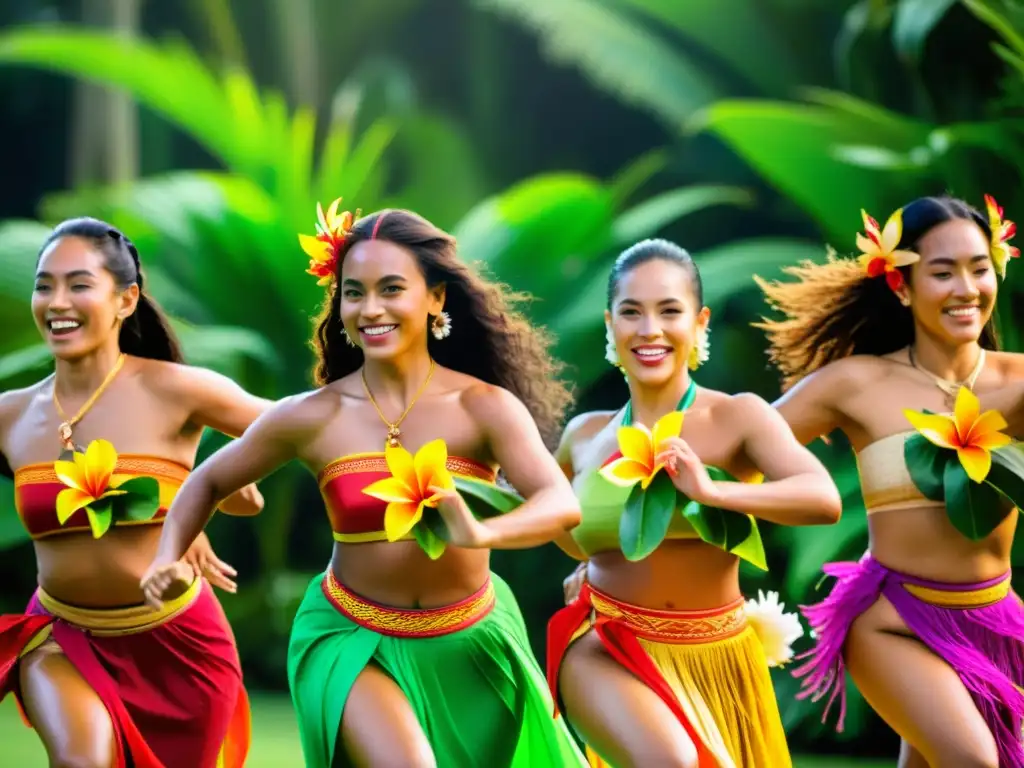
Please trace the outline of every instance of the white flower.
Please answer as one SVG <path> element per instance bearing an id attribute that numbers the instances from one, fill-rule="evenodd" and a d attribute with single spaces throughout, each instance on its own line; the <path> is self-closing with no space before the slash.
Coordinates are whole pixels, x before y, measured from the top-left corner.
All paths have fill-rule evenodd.
<path id="1" fill-rule="evenodd" d="M 766 594 L 759 589 L 757 600 L 747 600 L 745 609 L 748 621 L 755 631 L 762 643 L 769 667 L 782 666 L 793 658 L 792 644 L 803 635 L 803 628 L 797 613 L 784 613 L 784 604 L 780 602 L 778 592 L 770 591 Z"/>
<path id="2" fill-rule="evenodd" d="M 618 356 L 615 342 L 611 326 L 606 324 L 606 347 L 605 358 L 607 362 L 614 366 L 619 366 L 620 361 Z"/>
<path id="3" fill-rule="evenodd" d="M 710 328 L 706 327 L 699 333 L 697 344 L 698 356 L 698 364 L 706 363 L 710 356 L 710 343 L 709 338 L 710 332 Z"/>

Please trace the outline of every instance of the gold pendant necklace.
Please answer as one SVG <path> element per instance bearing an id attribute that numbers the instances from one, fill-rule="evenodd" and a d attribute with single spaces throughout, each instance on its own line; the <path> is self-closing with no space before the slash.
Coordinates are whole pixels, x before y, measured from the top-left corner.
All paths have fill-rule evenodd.
<path id="1" fill-rule="evenodd" d="M 984 367 L 986 356 L 985 350 L 981 349 L 976 364 L 967 378 L 959 382 L 951 382 L 939 377 L 918 365 L 913 354 L 913 346 L 907 348 L 909 361 L 915 369 L 929 376 L 938 388 L 946 394 L 946 403 L 952 407 L 954 399 L 962 386 L 972 391 L 978 378 Z"/>
<path id="2" fill-rule="evenodd" d="M 433 374 L 435 367 L 435 361 L 431 359 L 429 371 L 424 381 L 401 416 L 394 422 L 389 421 L 384 415 L 368 386 L 364 367 L 361 373 L 362 382 L 367 396 L 381 420 L 387 427 L 387 445 L 391 447 L 398 447 L 400 443 L 401 432 L 400 425 L 409 413 L 425 390 Z"/>
<path id="3" fill-rule="evenodd" d="M 52 397 L 53 403 L 58 416 L 62 420 L 58 428 L 58 434 L 62 448 L 60 457 L 63 461 L 69 459 L 74 452 L 84 452 L 84 449 L 74 443 L 73 438 L 73 427 L 82 419 L 108 387 L 122 367 L 126 357 L 122 352 L 104 380 L 73 417 L 68 418 L 60 404 L 57 395 L 55 377 Z"/>

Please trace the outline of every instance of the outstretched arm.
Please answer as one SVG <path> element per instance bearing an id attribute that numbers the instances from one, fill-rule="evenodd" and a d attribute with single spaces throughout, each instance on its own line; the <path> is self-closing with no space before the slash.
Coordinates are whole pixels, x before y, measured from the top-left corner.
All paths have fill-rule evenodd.
<path id="1" fill-rule="evenodd" d="M 796 440 L 803 445 L 809 444 L 818 438 L 825 438 L 840 426 L 838 415 L 833 406 L 836 382 L 831 370 L 824 369 L 802 380 L 772 404 L 788 425 Z"/>
<path id="2" fill-rule="evenodd" d="M 273 405 L 272 401 L 254 396 L 227 377 L 210 370 L 189 366 L 175 366 L 168 372 L 168 380 L 161 383 L 173 389 L 174 401 L 187 403 L 189 411 L 189 421 L 197 426 L 210 428 L 232 437 L 242 435 L 257 418 Z M 223 499 L 219 506 L 220 510 L 230 515 L 247 516 L 258 514 L 263 508 L 263 498 L 253 483 Z"/>
<path id="3" fill-rule="evenodd" d="M 765 483 L 751 483 L 710 480 L 700 461 L 682 439 L 673 438 L 665 442 L 669 470 L 683 493 L 700 503 L 751 515 L 770 522 L 787 525 L 834 524 L 841 515 L 841 496 L 827 470 L 811 452 L 799 443 L 780 414 L 760 398 L 753 395 L 738 395 L 716 408 L 715 420 L 724 429 L 741 435 L 741 449 L 747 461 L 764 475 Z"/>
<path id="4" fill-rule="evenodd" d="M 280 402 L 257 419 L 245 432 L 242 437 L 216 452 L 187 478 L 172 503 L 165 520 L 157 555 L 157 562 L 168 563 L 176 561 L 205 526 L 213 513 L 218 501 L 261 479 L 295 457 L 294 422 L 293 413 L 298 405 L 290 398 Z"/>
<path id="5" fill-rule="evenodd" d="M 467 403 L 484 428 L 492 452 L 510 482 L 527 501 L 511 513 L 484 521 L 489 548 L 508 549 L 530 548 L 551 542 L 578 524 L 580 519 L 579 506 L 569 482 L 548 450 L 531 415 L 521 401 L 505 389 L 489 386 L 469 396 L 471 403 Z"/>

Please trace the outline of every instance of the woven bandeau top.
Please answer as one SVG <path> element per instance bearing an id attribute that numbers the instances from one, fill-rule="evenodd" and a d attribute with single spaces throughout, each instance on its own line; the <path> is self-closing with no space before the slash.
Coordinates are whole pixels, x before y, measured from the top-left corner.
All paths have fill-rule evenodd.
<path id="1" fill-rule="evenodd" d="M 52 462 L 25 465 L 14 471 L 15 503 L 19 518 L 32 539 L 39 539 L 61 534 L 91 530 L 85 508 L 77 510 L 62 525 L 57 517 L 57 496 L 68 487 L 58 478 Z M 116 527 L 153 524 L 161 524 L 176 494 L 190 473 L 189 468 L 175 461 L 146 455 L 124 454 L 117 457 L 114 474 L 118 476 L 155 478 L 159 485 L 159 508 L 154 516 L 147 520 L 114 520 L 112 525 Z"/>
<path id="2" fill-rule="evenodd" d="M 909 473 L 904 455 L 904 445 L 907 437 L 917 433 L 913 431 L 906 431 L 884 437 L 869 444 L 856 454 L 856 458 L 865 508 L 868 514 L 891 510 L 926 507 L 943 507 L 944 503 L 927 499 L 916 486 Z"/>
<path id="3" fill-rule="evenodd" d="M 363 489 L 375 482 L 390 476 L 383 452 L 350 454 L 330 462 L 318 474 L 318 483 L 325 505 L 335 540 L 344 543 L 357 543 L 387 541 L 383 520 L 388 503 L 363 493 Z M 445 465 L 451 474 L 491 482 L 496 480 L 496 470 L 472 459 L 449 456 Z M 402 538 L 413 539 L 411 533 Z"/>

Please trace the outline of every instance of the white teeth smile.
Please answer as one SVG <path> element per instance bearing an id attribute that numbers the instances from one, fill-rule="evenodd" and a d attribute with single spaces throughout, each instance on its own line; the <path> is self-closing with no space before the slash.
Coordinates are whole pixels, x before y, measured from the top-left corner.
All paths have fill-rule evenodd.
<path id="1" fill-rule="evenodd" d="M 668 354 L 669 350 L 664 348 L 639 348 L 632 351 L 638 356 L 648 358 L 655 358 L 662 357 Z"/>
<path id="2" fill-rule="evenodd" d="M 949 308 L 943 311 L 947 314 L 954 317 L 967 317 L 975 315 L 979 312 L 979 307 L 974 306 L 970 307 L 965 307 Z"/>
<path id="3" fill-rule="evenodd" d="M 370 326 L 362 328 L 361 332 L 369 336 L 378 336 L 389 332 L 397 328 L 397 325 L 394 324 L 390 325 L 384 325 Z"/>
<path id="4" fill-rule="evenodd" d="M 55 331 L 60 330 L 68 330 L 80 327 L 80 322 L 73 320 L 50 320 L 49 325 L 50 329 Z"/>

